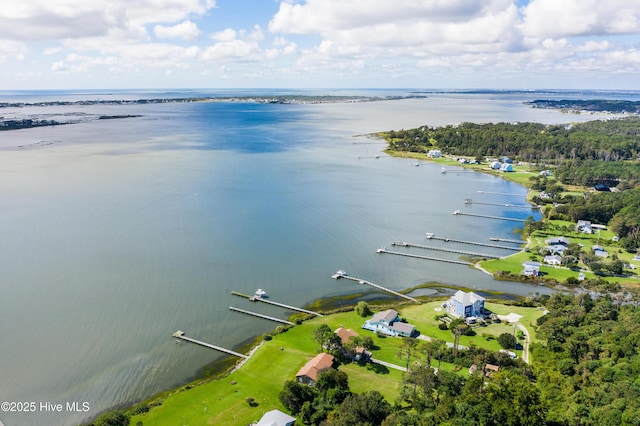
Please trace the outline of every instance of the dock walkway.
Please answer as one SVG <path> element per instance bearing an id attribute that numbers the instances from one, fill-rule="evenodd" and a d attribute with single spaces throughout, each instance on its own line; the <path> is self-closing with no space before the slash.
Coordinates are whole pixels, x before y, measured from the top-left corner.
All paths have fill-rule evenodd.
<path id="1" fill-rule="evenodd" d="M 526 242 L 522 240 L 508 239 L 496 237 L 491 237 L 490 240 L 493 241 L 506 242 L 508 243 L 521 244 L 521 245 L 526 243 Z"/>
<path id="2" fill-rule="evenodd" d="M 456 260 L 437 258 L 426 256 L 418 255 L 407 253 L 392 251 L 382 248 L 377 250 L 377 253 L 384 254 L 390 254 L 395 255 L 415 258 L 427 260 L 437 261 L 449 263 L 469 266 L 473 264 L 471 262 Z"/>
<path id="3" fill-rule="evenodd" d="M 483 205 L 496 206 L 514 208 L 537 209 L 539 209 L 539 206 L 533 205 L 519 205 L 507 203 L 501 203 L 481 202 L 475 201 L 471 199 L 465 199 L 464 203 L 468 205 L 474 205 L 472 204 Z"/>
<path id="4" fill-rule="evenodd" d="M 452 213 L 455 215 L 467 216 L 484 218 L 501 220 L 512 221 L 521 222 L 525 222 L 525 220 L 523 219 L 511 218 L 498 216 L 484 215 L 480 214 L 466 213 L 459 210 L 457 210 Z"/>
<path id="5" fill-rule="evenodd" d="M 257 301 L 288 309 L 296 311 L 310 314 L 318 316 L 323 318 L 323 315 L 319 313 L 301 308 L 296 307 L 277 302 L 254 295 L 255 296 L 250 296 L 246 295 L 236 292 L 232 291 L 231 294 L 237 296 L 246 298 L 253 302 Z"/>
<path id="6" fill-rule="evenodd" d="M 452 238 L 442 237 L 437 237 L 431 233 L 427 233 L 427 239 L 440 240 L 438 241 L 451 242 L 465 244 L 494 248 L 509 250 L 516 251 L 520 251 L 520 249 L 518 248 L 487 243 L 468 241 L 464 240 L 460 240 Z M 523 244 L 525 242 L 520 242 Z"/>
<path id="7" fill-rule="evenodd" d="M 205 347 L 219 351 L 225 353 L 239 357 L 247 359 L 248 356 L 228 349 L 188 337 L 187 337 L 183 331 L 179 330 L 173 333 L 173 337 Z"/>
<path id="8" fill-rule="evenodd" d="M 258 313 L 230 306 L 229 308 L 230 310 L 238 312 L 257 317 L 285 324 L 291 325 L 295 325 L 295 324 L 289 321 L 285 320 Z"/>
<path id="9" fill-rule="evenodd" d="M 496 259 L 501 257 L 501 256 L 460 250 L 443 248 L 439 247 L 433 247 L 416 244 L 409 243 L 401 241 L 391 243 L 394 246 L 399 246 L 411 248 L 415 248 L 453 253 L 486 258 L 491 258 Z"/>
<path id="10" fill-rule="evenodd" d="M 354 281 L 360 284 L 365 284 L 378 289 L 395 295 L 417 303 L 421 303 L 419 300 L 379 285 L 368 281 L 347 275 L 344 271 L 340 270 L 335 274 L 331 277 L 335 279 L 340 279 L 342 278 Z"/>

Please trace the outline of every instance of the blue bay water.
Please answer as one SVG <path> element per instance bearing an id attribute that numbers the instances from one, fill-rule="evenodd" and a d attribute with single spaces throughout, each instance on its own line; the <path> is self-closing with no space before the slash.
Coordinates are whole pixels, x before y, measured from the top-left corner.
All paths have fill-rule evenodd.
<path id="1" fill-rule="evenodd" d="M 489 237 L 515 238 L 514 223 L 451 215 L 458 208 L 482 214 L 525 218 L 529 210 L 463 204 L 465 198 L 479 198 L 478 190 L 525 195 L 525 189 L 496 177 L 477 173 L 440 173 L 440 166 L 385 156 L 383 142 L 361 135 L 377 131 L 472 121 L 519 121 L 566 122 L 568 117 L 554 111 L 527 109 L 521 98 L 480 95 L 443 94 L 422 99 L 377 102 L 295 105 L 211 102 L 128 105 L 56 106 L 10 110 L 6 114 L 129 114 L 142 116 L 0 133 L 0 343 L 0 400 L 64 403 L 71 401 L 89 402 L 89 412 L 38 413 L 0 413 L 0 419 L 7 425 L 76 424 L 110 408 L 146 397 L 192 378 L 204 366 L 220 358 L 217 352 L 191 345 L 176 345 L 170 334 L 179 329 L 208 342 L 231 348 L 274 327 L 271 323 L 229 311 L 229 306 L 243 307 L 283 318 L 289 313 L 273 307 L 252 305 L 229 294 L 233 290 L 250 293 L 261 287 L 276 301 L 301 306 L 318 298 L 361 291 L 355 283 L 331 280 L 330 275 L 342 268 L 350 274 L 398 290 L 428 281 L 524 294 L 543 290 L 521 284 L 498 282 L 470 267 L 377 254 L 375 250 L 399 240 L 423 244 L 425 232 L 474 241 L 488 241 Z M 485 195 L 490 202 L 518 204 L 521 196 Z M 23 99 L 61 96 L 61 94 L 19 94 Z"/>

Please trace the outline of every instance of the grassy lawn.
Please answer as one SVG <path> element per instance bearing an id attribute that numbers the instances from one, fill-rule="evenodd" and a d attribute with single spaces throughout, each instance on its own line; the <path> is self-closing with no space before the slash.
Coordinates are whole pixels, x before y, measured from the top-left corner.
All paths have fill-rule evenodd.
<path id="1" fill-rule="evenodd" d="M 406 361 L 397 356 L 403 339 L 387 337 L 383 338 L 360 328 L 365 320 L 354 312 L 347 312 L 309 320 L 281 334 L 275 335 L 271 341 L 266 341 L 242 367 L 223 378 L 194 386 L 184 386 L 162 397 L 162 404 L 153 408 L 148 412 L 131 417 L 131 424 L 159 425 L 194 424 L 200 425 L 213 424 L 245 425 L 258 420 L 264 412 L 274 409 L 286 410 L 277 398 L 285 381 L 295 378 L 295 374 L 303 365 L 320 351 L 318 343 L 314 340 L 313 332 L 321 324 L 325 323 L 333 329 L 342 326 L 355 330 L 362 336 L 371 335 L 377 348 L 373 352 L 374 357 L 395 364 L 404 365 Z M 348 374 L 351 391 L 360 393 L 376 389 L 393 405 L 398 395 L 402 372 L 381 366 L 349 364 L 338 367 Z M 442 301 L 436 301 L 419 305 L 404 306 L 399 309 L 400 315 L 416 326 L 422 334 L 450 342 L 454 341 L 450 331 L 439 330 L 435 318 Z M 488 340 L 480 334 L 490 334 L 496 337 L 503 332 L 513 332 L 513 327 L 506 324 L 494 324 L 478 329 L 478 336 L 462 336 L 460 344 L 467 346 L 471 344 L 493 350 L 499 349 L 496 339 Z M 499 314 L 517 313 L 523 316 L 522 322 L 534 337 L 533 329 L 529 326 L 542 312 L 538 309 L 514 307 L 486 302 L 486 307 Z M 451 364 L 441 363 L 440 368 L 453 371 L 455 366 Z M 247 398 L 254 398 L 253 407 L 247 402 Z"/>
<path id="2" fill-rule="evenodd" d="M 611 255 L 605 260 L 609 262 L 614 255 L 626 263 L 636 265 L 637 270 L 625 270 L 626 276 L 603 276 L 607 281 L 620 283 L 622 285 L 635 286 L 640 285 L 640 262 L 633 261 L 633 255 L 621 249 L 614 239 L 615 234 L 608 230 L 602 230 L 598 233 L 590 234 L 580 233 L 574 230 L 575 223 L 564 221 L 552 220 L 548 222 L 552 229 L 541 231 L 536 231 L 531 235 L 529 244 L 530 252 L 523 251 L 507 257 L 480 262 L 480 266 L 492 273 L 503 271 L 518 274 L 522 271 L 522 262 L 532 260 L 542 263 L 544 256 L 539 254 L 539 250 L 547 245 L 545 241 L 552 237 L 566 236 L 570 241 L 583 245 L 583 251 L 589 252 L 594 245 L 600 245 Z M 554 266 L 542 264 L 540 270 L 549 278 L 565 283 L 569 277 L 577 278 L 581 272 L 588 278 L 598 278 L 586 265 L 579 263 L 577 268 L 571 269 L 561 266 Z"/>

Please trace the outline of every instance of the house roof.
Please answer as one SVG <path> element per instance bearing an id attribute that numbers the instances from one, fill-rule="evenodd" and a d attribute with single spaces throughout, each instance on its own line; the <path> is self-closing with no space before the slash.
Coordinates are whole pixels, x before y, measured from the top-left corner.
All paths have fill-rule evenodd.
<path id="1" fill-rule="evenodd" d="M 273 410 L 264 414 L 256 425 L 257 426 L 286 426 L 293 425 L 296 419 L 289 415 L 278 410 Z"/>
<path id="2" fill-rule="evenodd" d="M 407 323 L 400 322 L 398 321 L 393 324 L 390 328 L 397 331 L 405 334 L 412 335 L 415 331 L 415 326 L 412 325 Z"/>
<path id="3" fill-rule="evenodd" d="M 544 262 L 547 263 L 551 263 L 551 261 L 555 261 L 560 262 L 562 261 L 562 258 L 560 256 L 556 255 L 552 255 L 550 256 L 545 256 L 544 258 Z"/>
<path id="4" fill-rule="evenodd" d="M 376 313 L 371 319 L 370 322 L 374 323 L 377 322 L 384 321 L 388 323 L 390 323 L 397 318 L 398 314 L 397 310 L 392 309 Z"/>
<path id="5" fill-rule="evenodd" d="M 459 302 L 464 306 L 468 306 L 473 304 L 478 301 L 483 301 L 486 299 L 483 297 L 478 295 L 473 292 L 464 292 L 459 290 L 454 294 L 453 299 Z"/>
<path id="6" fill-rule="evenodd" d="M 358 337 L 359 335 L 358 333 L 351 329 L 344 329 L 341 325 L 339 328 L 334 331 L 334 333 L 340 337 L 341 341 L 343 344 L 349 342 L 350 338 L 353 337 Z"/>
<path id="7" fill-rule="evenodd" d="M 554 238 L 550 238 L 544 242 L 548 243 L 546 244 L 555 245 L 567 245 L 570 243 L 569 242 L 568 238 L 564 237 L 552 237 Z"/>
<path id="8" fill-rule="evenodd" d="M 322 371 L 332 367 L 335 358 L 331 355 L 326 353 L 321 353 L 317 355 L 300 369 L 296 375 L 296 377 L 302 376 L 306 376 L 313 380 L 317 382 L 318 374 Z"/>
<path id="9" fill-rule="evenodd" d="M 540 263 L 538 262 L 529 261 L 525 261 L 522 265 L 526 267 L 540 267 Z"/>

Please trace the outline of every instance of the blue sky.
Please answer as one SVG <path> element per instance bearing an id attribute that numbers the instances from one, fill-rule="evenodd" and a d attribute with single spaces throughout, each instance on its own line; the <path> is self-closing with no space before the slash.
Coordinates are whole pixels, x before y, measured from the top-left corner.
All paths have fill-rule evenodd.
<path id="1" fill-rule="evenodd" d="M 501 88 L 506 89 L 567 88 L 640 90 L 640 0 L 229 0 L 0 0 L 0 89 L 219 88 L 409 88 Z"/>

